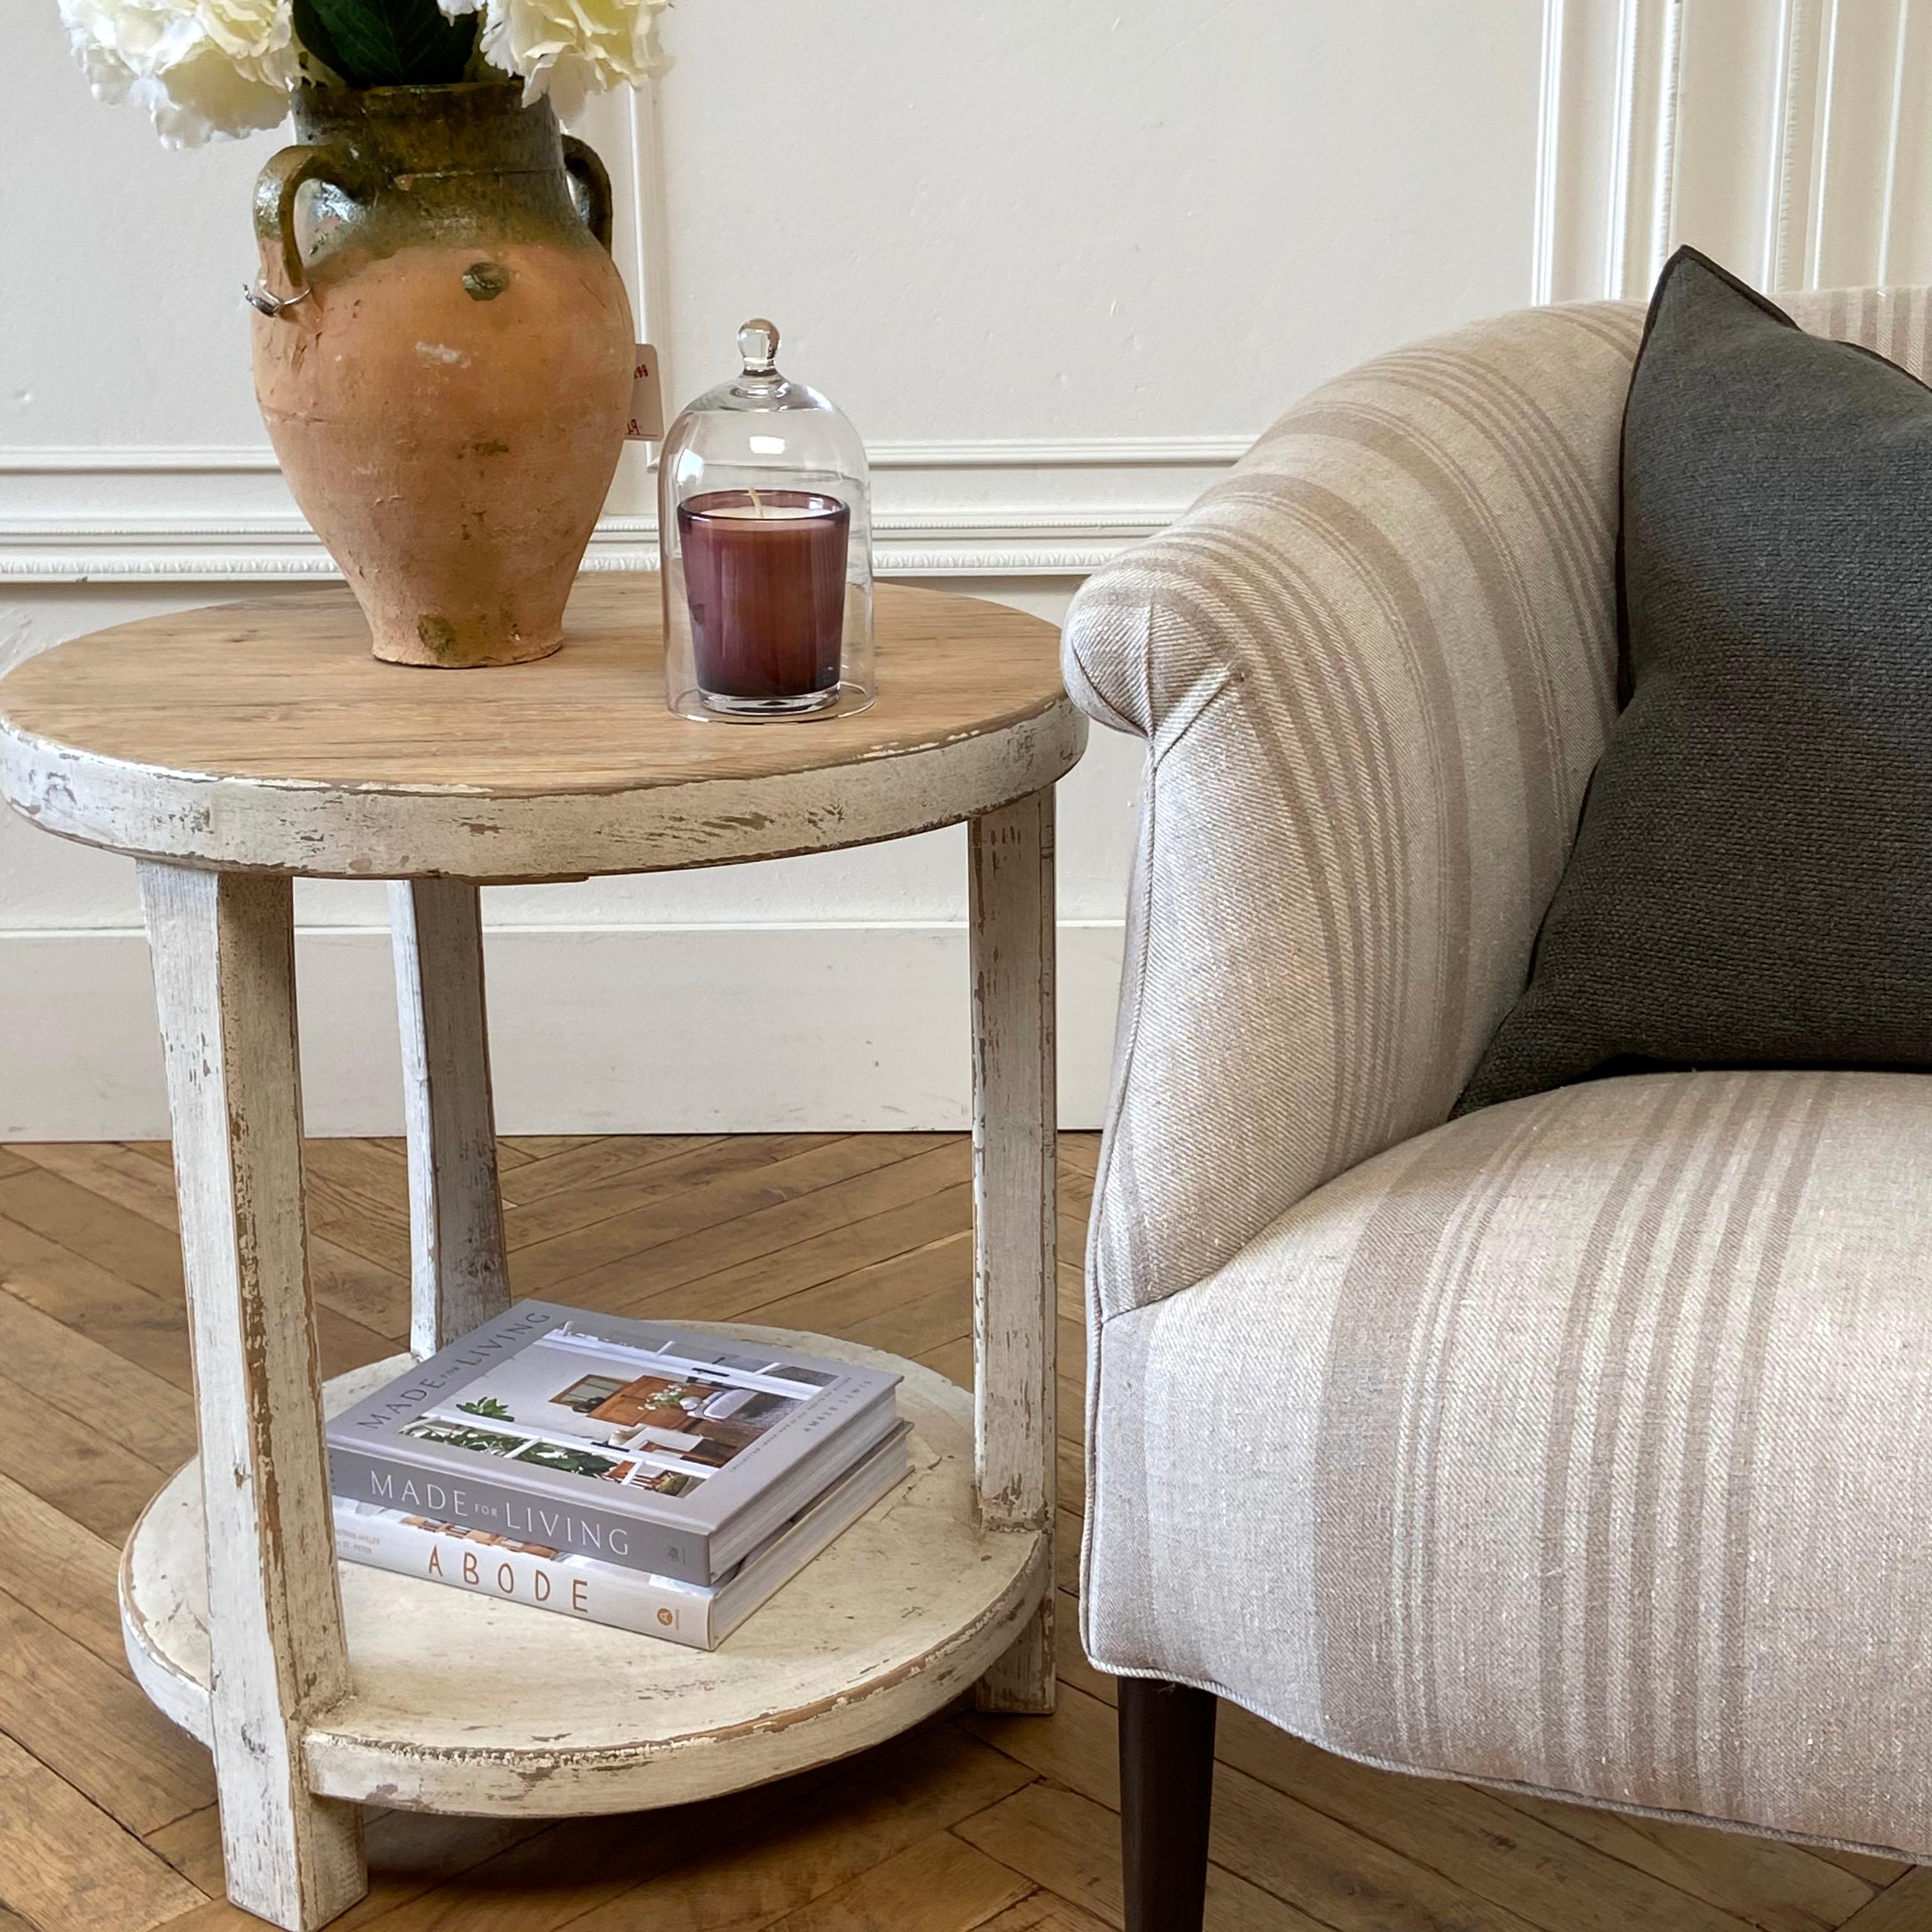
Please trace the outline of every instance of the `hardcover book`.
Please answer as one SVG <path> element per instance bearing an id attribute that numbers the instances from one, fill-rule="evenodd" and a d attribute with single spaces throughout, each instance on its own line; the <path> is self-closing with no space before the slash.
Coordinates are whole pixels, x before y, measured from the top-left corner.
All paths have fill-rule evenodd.
<path id="1" fill-rule="evenodd" d="M 341 1558 L 512 1602 L 529 1605 L 707 1650 L 712 1649 L 898 1483 L 910 1468 L 909 1425 L 902 1423 L 860 1463 L 715 1586 L 700 1586 L 473 1528 L 338 1496 L 334 1504 L 337 1549 Z"/>
<path id="2" fill-rule="evenodd" d="M 701 1586 L 713 1585 L 882 1442 L 896 1428 L 896 1375 L 674 1328 L 527 1300 L 519 1304 L 332 1420 L 328 1428 L 332 1490 L 338 1496 Z"/>

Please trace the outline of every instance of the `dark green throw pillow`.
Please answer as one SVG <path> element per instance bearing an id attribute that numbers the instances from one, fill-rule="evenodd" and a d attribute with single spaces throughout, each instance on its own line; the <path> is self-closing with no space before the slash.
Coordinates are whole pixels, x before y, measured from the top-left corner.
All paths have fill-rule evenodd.
<path id="1" fill-rule="evenodd" d="M 1654 297 L 1628 401 L 1623 437 L 1618 596 L 1624 706 L 1589 784 L 1575 847 L 1538 937 L 1528 987 L 1482 1057 L 1457 1112 L 1597 1076 L 1666 1068 L 1765 1066 L 1932 1069 L 1932 389 L 1874 353 L 1803 333 L 1774 304 L 1688 248 L 1666 266 Z"/>

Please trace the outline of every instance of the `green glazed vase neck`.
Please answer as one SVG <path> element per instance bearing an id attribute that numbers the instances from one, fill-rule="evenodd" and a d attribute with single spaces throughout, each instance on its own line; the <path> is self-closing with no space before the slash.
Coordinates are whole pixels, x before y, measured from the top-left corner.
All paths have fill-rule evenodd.
<path id="1" fill-rule="evenodd" d="M 349 246 L 380 256 L 413 243 L 547 240 L 594 246 L 571 194 L 561 134 L 548 100 L 523 106 L 520 83 L 467 82 L 442 86 L 353 89 L 303 86 L 296 90 L 292 106 L 297 136 L 328 158 L 315 214 L 323 218 L 313 245 L 317 262 Z"/>

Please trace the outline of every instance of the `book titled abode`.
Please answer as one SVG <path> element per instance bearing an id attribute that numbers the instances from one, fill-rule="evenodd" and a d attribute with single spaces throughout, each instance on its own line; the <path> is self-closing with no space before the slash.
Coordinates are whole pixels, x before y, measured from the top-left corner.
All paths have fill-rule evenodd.
<path id="1" fill-rule="evenodd" d="M 896 1376 L 750 1342 L 531 1301 L 519 1304 L 332 1420 L 328 1430 L 332 1489 L 338 1496 L 700 1585 L 711 1586 L 854 1466 L 895 1430 Z"/>
<path id="2" fill-rule="evenodd" d="M 910 1468 L 909 1425 L 903 1423 L 842 1478 L 713 1586 L 698 1586 L 503 1536 L 487 1529 L 447 1524 L 376 1504 L 334 1499 L 334 1523 L 338 1552 L 344 1558 L 445 1585 L 496 1600 L 539 1608 L 708 1650 L 714 1648 L 896 1486 Z"/>

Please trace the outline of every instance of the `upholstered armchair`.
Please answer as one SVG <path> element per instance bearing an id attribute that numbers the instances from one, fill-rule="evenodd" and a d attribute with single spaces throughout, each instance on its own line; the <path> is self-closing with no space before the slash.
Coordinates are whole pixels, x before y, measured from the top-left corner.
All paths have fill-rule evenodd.
<path id="1" fill-rule="evenodd" d="M 1076 600 L 1064 638 L 1067 684 L 1094 718 L 1148 741 L 1113 1087 L 1088 1260 L 1091 1359 L 1083 1634 L 1094 1664 L 1120 1676 L 1129 1928 L 1144 1932 L 1198 1925 L 1216 1696 L 1359 1760 L 1839 1845 L 1932 1858 L 1932 1078 L 1864 1072 L 1688 1072 L 1599 1080 L 1449 1119 L 1484 1046 L 1518 994 L 1615 708 L 1618 429 L 1642 312 L 1604 303 L 1516 313 L 1384 356 L 1308 397 L 1178 524 L 1096 574 Z M 1932 305 L 1919 290 L 1780 298 L 1804 326 L 1860 341 L 1924 374 Z"/>

